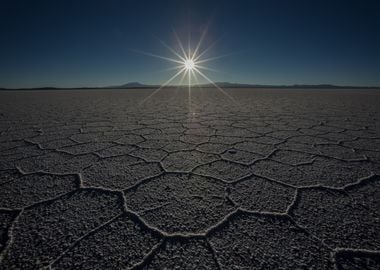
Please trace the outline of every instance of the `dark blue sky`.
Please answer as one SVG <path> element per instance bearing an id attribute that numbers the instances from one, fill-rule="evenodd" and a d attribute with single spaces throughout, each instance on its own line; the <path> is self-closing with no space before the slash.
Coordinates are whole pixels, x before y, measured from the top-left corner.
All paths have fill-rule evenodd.
<path id="1" fill-rule="evenodd" d="M 170 57 L 171 53 L 158 41 L 157 37 L 171 46 L 176 46 L 172 30 L 176 30 L 186 43 L 190 32 L 193 49 L 204 26 L 209 25 L 209 31 L 204 43 L 204 48 L 218 40 L 215 46 L 207 53 L 208 57 L 231 54 L 206 65 L 220 72 L 206 72 L 213 81 L 225 81 L 264 84 L 309 84 L 330 83 L 344 85 L 380 85 L 380 1 L 321 0 L 315 1 L 296 0 L 228 1 L 153 1 L 45 0 L 0 0 L 0 87 L 21 87 L 60 86 L 64 87 L 110 85 L 136 81 L 144 83 L 162 83 L 172 75 L 174 71 L 163 71 L 173 65 L 162 60 L 137 53 L 132 50 L 139 50 Z"/>

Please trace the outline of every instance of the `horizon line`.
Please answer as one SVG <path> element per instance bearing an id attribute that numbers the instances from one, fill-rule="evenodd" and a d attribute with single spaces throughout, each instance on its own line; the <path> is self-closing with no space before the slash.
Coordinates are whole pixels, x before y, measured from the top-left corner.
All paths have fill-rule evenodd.
<path id="1" fill-rule="evenodd" d="M 215 87 L 215 85 L 208 83 L 202 83 L 187 85 L 189 84 L 172 84 L 168 85 L 158 84 L 149 84 L 141 83 L 136 81 L 117 85 L 89 86 L 75 86 L 67 87 L 55 86 L 51 86 L 23 87 L 0 87 L 1 90 L 27 90 L 58 89 L 108 89 L 122 89 L 145 88 L 151 88 L 162 87 L 166 88 L 175 87 L 182 87 L 180 88 L 189 87 Z M 245 83 L 231 82 L 225 81 L 227 82 L 215 82 L 216 85 L 223 87 L 223 85 L 228 88 L 261 88 L 259 87 L 268 88 L 300 88 L 304 87 L 311 88 L 380 88 L 380 85 L 369 85 L 365 86 L 361 85 L 347 85 L 326 83 L 312 84 L 303 83 L 303 84 L 296 83 L 294 84 L 263 84 Z"/>

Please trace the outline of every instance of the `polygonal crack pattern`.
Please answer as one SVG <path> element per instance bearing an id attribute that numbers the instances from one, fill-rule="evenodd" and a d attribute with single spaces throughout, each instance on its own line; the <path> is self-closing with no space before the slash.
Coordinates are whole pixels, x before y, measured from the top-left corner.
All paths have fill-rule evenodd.
<path id="1" fill-rule="evenodd" d="M 0 208 L 23 208 L 41 201 L 47 200 L 74 190 L 79 187 L 79 178 L 75 175 L 59 175 L 61 176 L 39 173 L 22 176 L 6 183 L 1 186 L 0 194 Z"/>
<path id="2" fill-rule="evenodd" d="M 299 191 L 299 196 L 291 214 L 296 222 L 307 229 L 307 230 L 330 246 L 336 247 L 375 250 L 379 247 L 380 243 L 379 233 L 380 231 L 380 199 L 379 195 L 380 189 L 380 177 L 372 177 L 358 185 L 349 187 L 343 190 L 333 190 L 321 188 L 312 188 Z"/>
<path id="3" fill-rule="evenodd" d="M 26 209 L 21 213 L 14 225 L 12 233 L 12 243 L 3 255 L 2 264 L 7 268 L 40 268 L 47 265 L 62 252 L 73 244 L 81 237 L 85 236 L 88 232 L 96 228 L 122 212 L 121 198 L 116 194 L 95 190 L 81 190 L 66 195 L 56 200 L 45 203 L 37 204 Z"/>
<path id="4" fill-rule="evenodd" d="M 225 161 L 223 160 L 219 160 L 214 162 L 197 167 L 193 172 L 202 175 L 216 178 L 226 182 L 233 182 L 246 176 L 250 176 L 251 172 L 248 166 L 243 165 Z"/>
<path id="5" fill-rule="evenodd" d="M 245 209 L 253 211 L 276 212 L 283 213 L 281 212 L 286 212 L 288 205 L 290 205 L 294 197 L 295 188 L 289 187 L 276 182 L 266 180 L 266 179 L 253 176 L 249 178 L 232 185 L 230 196 L 231 200 Z"/>
<path id="6" fill-rule="evenodd" d="M 82 174 L 83 180 L 83 185 L 101 187 L 112 189 L 121 189 L 121 190 L 133 185 L 140 180 L 160 174 L 161 170 L 160 166 L 156 163 L 147 163 L 137 158 L 129 156 L 120 156 L 104 159 L 103 159 L 84 169 Z"/>
<path id="7" fill-rule="evenodd" d="M 268 159 L 269 160 L 260 160 L 251 166 L 253 172 L 258 175 L 283 182 L 287 184 L 299 187 L 308 186 L 315 186 L 320 185 L 330 187 L 342 187 L 348 184 L 356 182 L 359 179 L 372 175 L 372 165 L 368 162 L 347 162 L 336 160 L 330 160 L 324 157 L 318 157 L 309 163 L 302 163 L 296 166 Z"/>
<path id="8" fill-rule="evenodd" d="M 306 269 L 313 268 L 320 269 L 327 269 L 331 267 L 331 263 L 329 260 L 329 254 L 330 250 L 322 245 L 319 241 L 315 240 L 302 230 L 296 227 L 287 217 L 281 216 L 270 216 L 251 214 L 243 214 L 229 222 L 222 228 L 218 231 L 210 235 L 210 241 L 215 250 L 216 255 L 224 269 L 290 269 L 301 268 Z"/>
<path id="9" fill-rule="evenodd" d="M 163 161 L 162 164 L 166 171 L 183 172 L 189 172 L 196 167 L 205 163 L 208 163 L 216 160 L 219 158 L 215 154 L 203 153 L 196 151 L 180 151 L 182 152 L 177 152 L 169 154 Z"/>
<path id="10" fill-rule="evenodd" d="M 127 215 L 123 215 L 113 220 L 85 238 L 52 264 L 52 269 L 68 269 L 72 268 L 91 269 L 121 269 L 130 268 L 144 259 L 144 255 L 148 253 L 160 240 L 160 236 L 147 230 Z M 75 256 L 75 260 L 71 259 Z"/>
<path id="11" fill-rule="evenodd" d="M 128 207 L 139 214 L 147 223 L 164 231 L 170 233 L 198 233 L 206 231 L 209 227 L 216 223 L 234 209 L 234 205 L 229 202 L 225 196 L 225 185 L 217 180 L 195 175 L 177 174 L 169 174 L 154 179 L 126 192 L 126 199 Z"/>
<path id="12" fill-rule="evenodd" d="M 161 90 L 142 103 L 155 90 L 59 91 L 17 92 L 1 91 L 0 99 L 0 269 L 221 269 L 380 269 L 380 264 L 380 149 L 379 117 L 380 95 L 371 91 L 321 90 L 225 89 L 234 102 L 215 88 L 192 88 L 190 101 L 188 89 L 170 88 Z"/>

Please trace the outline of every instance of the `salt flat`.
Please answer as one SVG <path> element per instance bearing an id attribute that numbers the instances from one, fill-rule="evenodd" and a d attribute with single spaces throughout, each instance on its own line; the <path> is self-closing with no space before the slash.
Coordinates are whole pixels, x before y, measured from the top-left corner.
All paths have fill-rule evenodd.
<path id="1" fill-rule="evenodd" d="M 155 89 L 103 90 L 0 91 L 0 269 L 32 269 L 48 267 L 52 269 L 334 269 L 380 269 L 380 90 L 225 89 L 225 94 L 214 88 L 199 89 L 169 88 L 152 94 Z"/>

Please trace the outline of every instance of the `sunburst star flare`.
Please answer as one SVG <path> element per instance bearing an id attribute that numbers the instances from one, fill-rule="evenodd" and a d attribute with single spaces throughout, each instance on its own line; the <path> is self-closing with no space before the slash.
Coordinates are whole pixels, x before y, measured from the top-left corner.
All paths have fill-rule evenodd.
<path id="1" fill-rule="evenodd" d="M 186 50 L 177 33 L 174 30 L 174 34 L 178 43 L 179 49 L 180 47 L 180 52 L 178 52 L 174 49 L 158 38 L 159 42 L 174 55 L 174 58 L 154 54 L 135 50 L 133 51 L 138 52 L 148 56 L 154 57 L 174 63 L 177 65 L 169 69 L 179 70 L 171 77 L 158 88 L 140 102 L 140 105 L 144 103 L 156 94 L 163 88 L 168 85 L 181 75 L 180 84 L 181 85 L 187 76 L 187 84 L 189 91 L 189 96 L 191 95 L 190 91 L 193 84 L 193 80 L 198 84 L 199 82 L 196 74 L 200 75 L 204 79 L 218 89 L 221 93 L 227 97 L 235 103 L 237 102 L 228 94 L 210 79 L 203 71 L 207 70 L 210 71 L 217 71 L 204 65 L 205 63 L 219 59 L 229 55 L 223 55 L 214 57 L 206 58 L 202 58 L 206 52 L 216 44 L 214 43 L 203 51 L 200 51 L 201 46 L 207 31 L 207 28 L 202 34 L 200 39 L 195 48 L 192 52 L 189 41 L 188 49 Z"/>

